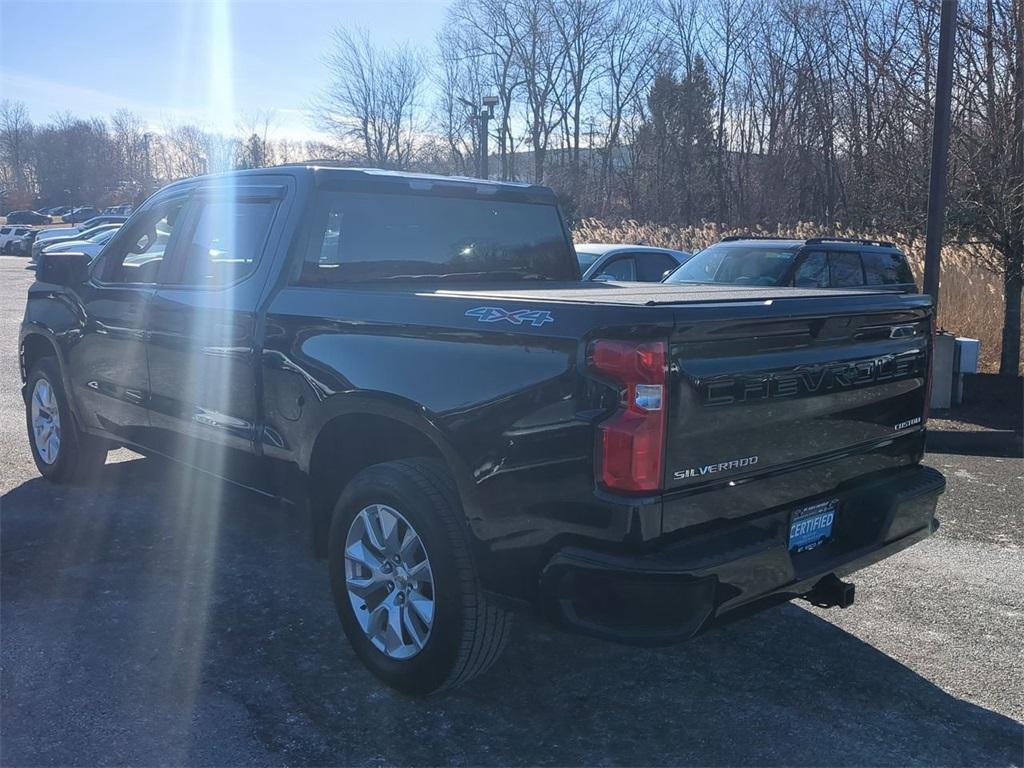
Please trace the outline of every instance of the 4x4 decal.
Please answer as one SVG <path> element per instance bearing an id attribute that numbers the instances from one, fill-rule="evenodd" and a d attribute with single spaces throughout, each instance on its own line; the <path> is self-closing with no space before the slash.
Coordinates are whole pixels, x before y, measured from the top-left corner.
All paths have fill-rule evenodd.
<path id="1" fill-rule="evenodd" d="M 480 323 L 494 323 L 506 321 L 514 325 L 527 324 L 538 327 L 555 321 L 549 311 L 529 309 L 508 310 L 498 307 L 476 307 L 465 312 L 466 317 L 475 317 Z"/>

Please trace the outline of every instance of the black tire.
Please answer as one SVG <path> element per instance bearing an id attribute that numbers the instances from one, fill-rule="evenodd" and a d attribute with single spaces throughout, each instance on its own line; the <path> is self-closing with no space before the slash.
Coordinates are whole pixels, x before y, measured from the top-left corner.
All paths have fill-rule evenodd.
<path id="1" fill-rule="evenodd" d="M 58 484 L 89 484 L 96 480 L 107 456 L 108 446 L 104 440 L 83 433 L 78 429 L 64 390 L 58 362 L 52 357 L 43 357 L 35 363 L 28 375 L 26 391 L 26 423 L 30 449 L 37 468 L 43 477 Z M 33 430 L 31 400 L 37 383 L 42 378 L 52 389 L 57 403 L 60 426 L 60 444 L 55 461 L 48 462 L 41 457 L 37 448 Z"/>
<path id="2" fill-rule="evenodd" d="M 377 464 L 362 471 L 346 486 L 335 507 L 329 533 L 329 566 L 332 594 L 345 633 L 363 664 L 386 684 L 405 693 L 422 695 L 461 685 L 489 668 L 504 649 L 511 623 L 510 613 L 488 603 L 482 591 L 469 552 L 465 518 L 454 483 L 442 463 L 430 459 L 416 458 Z M 434 576 L 434 622 L 424 647 L 409 659 L 392 659 L 372 643 L 357 621 L 346 587 L 344 544 L 351 524 L 360 511 L 371 504 L 385 504 L 400 512 L 421 538 Z"/>

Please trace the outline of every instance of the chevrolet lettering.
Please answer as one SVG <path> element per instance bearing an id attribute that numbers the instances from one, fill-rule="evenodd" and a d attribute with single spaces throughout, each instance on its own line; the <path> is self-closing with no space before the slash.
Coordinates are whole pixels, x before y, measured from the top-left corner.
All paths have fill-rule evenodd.
<path id="1" fill-rule="evenodd" d="M 787 371 L 720 377 L 700 383 L 704 404 L 709 406 L 726 405 L 733 403 L 806 396 L 923 376 L 925 359 L 923 351 L 898 356 L 893 355 L 836 364 L 800 366 Z"/>

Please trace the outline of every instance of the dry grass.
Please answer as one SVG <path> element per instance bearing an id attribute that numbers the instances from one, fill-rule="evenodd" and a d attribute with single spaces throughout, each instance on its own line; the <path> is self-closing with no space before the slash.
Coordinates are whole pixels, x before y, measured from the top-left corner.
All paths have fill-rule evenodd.
<path id="1" fill-rule="evenodd" d="M 1000 353 L 1003 303 L 1000 277 L 982 266 L 982 254 L 954 244 L 943 249 L 939 325 L 959 335 L 979 339 L 981 343 L 981 371 L 997 372 Z M 692 251 L 719 241 L 722 237 L 734 234 L 755 234 L 805 238 L 824 235 L 887 240 L 894 243 L 908 255 L 919 284 L 923 273 L 924 242 L 920 239 L 912 240 L 899 234 L 862 232 L 840 228 L 824 229 L 814 224 L 800 224 L 794 227 L 780 227 L 775 230 L 729 230 L 710 224 L 699 226 L 675 226 L 644 224 L 631 220 L 614 223 L 588 219 L 581 222 L 573 234 L 577 242 L 646 244 Z"/>

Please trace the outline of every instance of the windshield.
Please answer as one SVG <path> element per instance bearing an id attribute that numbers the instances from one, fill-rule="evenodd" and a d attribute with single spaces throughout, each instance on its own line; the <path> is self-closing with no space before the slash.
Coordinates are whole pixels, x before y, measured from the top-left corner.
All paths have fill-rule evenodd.
<path id="1" fill-rule="evenodd" d="M 118 230 L 114 229 L 107 229 L 96 234 L 90 237 L 84 238 L 87 240 L 94 243 L 101 244 L 107 242 L 114 234 Z"/>
<path id="2" fill-rule="evenodd" d="M 666 279 L 668 283 L 688 282 L 748 285 L 776 285 L 784 276 L 796 253 L 796 246 L 790 247 L 730 243 L 711 246 L 695 255 Z"/>
<path id="3" fill-rule="evenodd" d="M 78 232 L 69 231 L 67 235 L 69 237 L 73 237 L 77 240 L 91 240 L 96 236 L 105 232 L 114 230 L 108 225 L 99 225 L 90 228 L 86 228 Z"/>
<path id="4" fill-rule="evenodd" d="M 422 279 L 485 280 L 576 280 L 568 242 L 555 205 L 471 197 L 329 191 L 322 193 L 315 209 L 313 235 L 307 247 L 302 278 L 304 282 L 354 282 L 372 280 Z"/>

